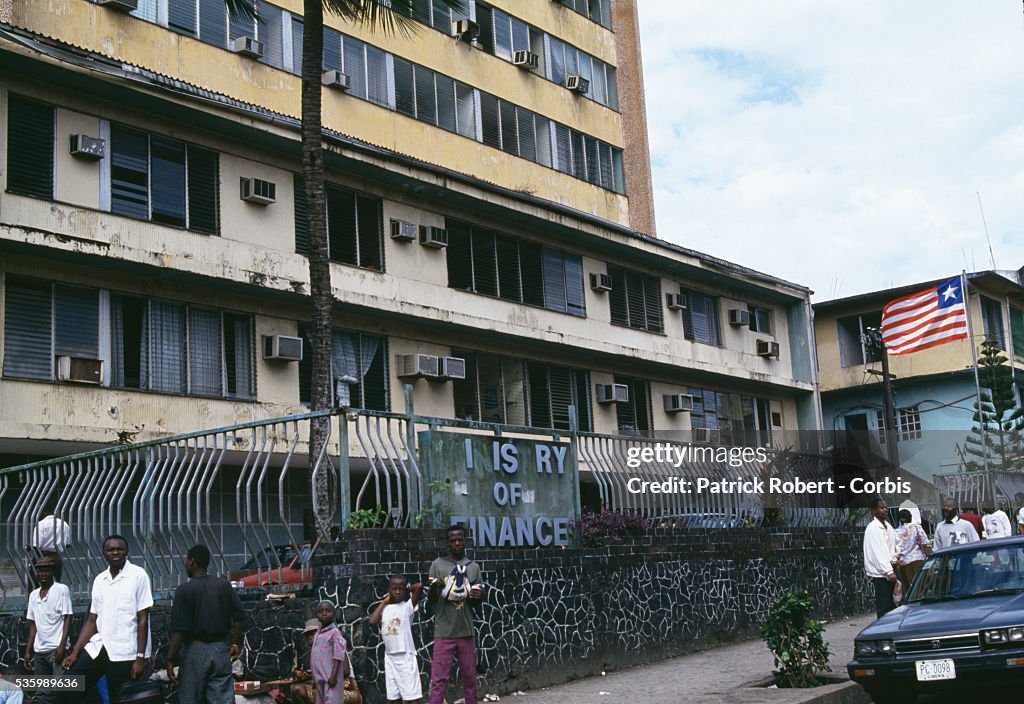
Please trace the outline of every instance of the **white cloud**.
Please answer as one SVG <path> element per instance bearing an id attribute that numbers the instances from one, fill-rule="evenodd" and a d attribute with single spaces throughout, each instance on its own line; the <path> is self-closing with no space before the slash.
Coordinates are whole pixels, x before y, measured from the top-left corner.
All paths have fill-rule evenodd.
<path id="1" fill-rule="evenodd" d="M 976 192 L 981 196 L 999 269 L 1024 267 L 1024 16 L 1017 0 L 987 0 L 983 3 L 870 0 L 855 2 L 708 0 L 638 0 L 659 236 L 814 288 L 818 300 L 952 275 L 964 267 L 989 268 L 988 251 Z"/>

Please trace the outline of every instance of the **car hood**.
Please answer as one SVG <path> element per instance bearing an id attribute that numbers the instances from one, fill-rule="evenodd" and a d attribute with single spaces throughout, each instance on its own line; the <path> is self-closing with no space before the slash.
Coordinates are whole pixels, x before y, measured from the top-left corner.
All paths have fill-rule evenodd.
<path id="1" fill-rule="evenodd" d="M 987 627 L 1000 627 L 1024 624 L 1024 594 L 991 596 L 932 603 L 917 603 L 901 606 L 870 625 L 859 634 L 857 638 L 896 639 L 971 632 Z"/>

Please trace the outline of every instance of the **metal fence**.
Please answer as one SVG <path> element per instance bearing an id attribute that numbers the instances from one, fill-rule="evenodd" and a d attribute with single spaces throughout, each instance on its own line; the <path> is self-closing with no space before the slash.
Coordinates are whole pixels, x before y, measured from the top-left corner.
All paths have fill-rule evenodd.
<path id="1" fill-rule="evenodd" d="M 190 433 L 161 440 L 121 446 L 0 470 L 0 549 L 6 557 L 0 576 L 0 611 L 20 608 L 33 581 L 31 558 L 38 554 L 35 532 L 46 507 L 68 524 L 68 545 L 63 551 L 64 580 L 78 599 L 86 598 L 92 577 L 105 567 L 99 546 L 105 535 L 122 534 L 129 542 L 131 560 L 143 565 L 152 577 L 155 593 L 165 595 L 185 579 L 182 556 L 193 543 L 205 543 L 213 554 L 212 573 L 228 574 L 247 585 L 308 583 L 310 558 L 319 546 L 311 536 L 350 526 L 350 508 L 364 510 L 382 526 L 408 528 L 426 523 L 431 517 L 431 488 L 420 466 L 420 433 L 447 430 L 498 437 L 568 442 L 579 477 L 573 513 L 578 512 L 584 487 L 590 508 L 633 512 L 660 526 L 723 527 L 760 524 L 833 525 L 846 520 L 848 513 L 809 495 L 728 490 L 632 492 L 630 482 L 690 481 L 693 490 L 697 481 L 823 480 L 833 476 L 827 456 L 768 450 L 766 460 L 719 461 L 691 449 L 722 449 L 717 445 L 503 425 L 414 415 L 408 393 L 405 414 L 338 410 L 297 415 Z M 331 434 L 320 458 L 307 455 L 309 423 L 325 417 Z M 318 486 L 324 486 L 332 512 L 317 532 L 312 498 Z M 632 461 L 659 447 L 673 449 L 673 459 Z"/>
<path id="2" fill-rule="evenodd" d="M 999 504 L 996 508 L 1009 508 L 1011 513 L 1017 505 L 1014 501 L 1016 494 L 1024 492 L 1024 471 L 985 471 L 981 470 L 934 475 L 933 482 L 940 499 L 953 498 L 959 507 L 972 507 L 979 510 L 984 504 L 994 501 Z"/>

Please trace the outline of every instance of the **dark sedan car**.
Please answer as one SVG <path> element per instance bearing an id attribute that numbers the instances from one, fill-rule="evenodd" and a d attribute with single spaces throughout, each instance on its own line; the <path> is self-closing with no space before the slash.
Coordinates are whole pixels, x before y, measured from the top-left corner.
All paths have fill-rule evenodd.
<path id="1" fill-rule="evenodd" d="M 906 603 L 867 627 L 855 639 L 855 658 L 848 666 L 849 677 L 863 686 L 877 703 L 894 702 L 913 703 L 916 694 L 969 690 L 974 691 L 981 687 L 1020 688 L 1024 680 L 1024 536 L 959 545 L 939 551 L 927 560 L 911 588 Z"/>

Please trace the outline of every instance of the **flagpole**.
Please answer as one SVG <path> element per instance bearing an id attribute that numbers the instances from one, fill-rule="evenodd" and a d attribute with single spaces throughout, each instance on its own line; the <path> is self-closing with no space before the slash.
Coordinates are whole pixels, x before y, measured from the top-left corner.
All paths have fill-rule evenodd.
<path id="1" fill-rule="evenodd" d="M 981 433 L 983 465 L 991 490 L 994 496 L 994 488 L 990 474 L 990 468 L 988 455 L 987 430 L 982 413 L 982 398 L 980 388 L 980 380 L 977 353 L 974 340 L 971 309 L 969 299 L 969 294 L 967 281 L 966 270 L 962 270 L 961 277 L 961 284 L 968 328 L 968 335 L 972 356 L 972 363 L 976 388 L 976 393 L 979 423 Z"/>

